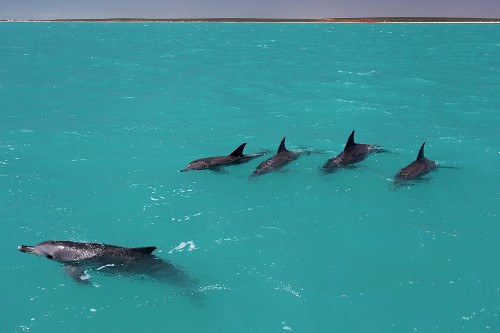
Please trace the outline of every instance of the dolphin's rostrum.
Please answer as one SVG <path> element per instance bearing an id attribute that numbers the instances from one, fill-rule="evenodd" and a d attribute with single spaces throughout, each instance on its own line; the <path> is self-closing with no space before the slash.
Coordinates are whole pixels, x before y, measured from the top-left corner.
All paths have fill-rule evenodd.
<path id="1" fill-rule="evenodd" d="M 147 277 L 159 282 L 168 283 L 180 287 L 192 287 L 197 283 L 186 272 L 167 261 L 151 254 L 157 248 L 153 246 L 146 247 L 130 248 L 104 244 L 67 241 L 57 241 L 51 240 L 42 242 L 34 246 L 30 246 L 22 245 L 17 248 L 22 252 L 40 255 L 63 264 L 65 270 L 73 280 L 81 284 L 89 284 L 87 271 L 94 271 L 107 274 L 130 276 Z"/>

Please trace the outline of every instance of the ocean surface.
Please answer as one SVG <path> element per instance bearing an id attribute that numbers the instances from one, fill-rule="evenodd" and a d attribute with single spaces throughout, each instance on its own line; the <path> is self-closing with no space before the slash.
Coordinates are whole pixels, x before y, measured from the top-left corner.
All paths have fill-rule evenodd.
<path id="1" fill-rule="evenodd" d="M 78 23 L 4 23 L 0 25 L 0 265 L 0 332 L 286 332 L 500 332 L 500 24 L 228 24 L 180 23 L 137 24 Z M 140 276 L 112 276 L 90 271 L 91 286 L 80 286 L 65 274 L 61 264 L 17 251 L 20 244 L 33 245 L 46 240 L 67 240 L 105 243 L 129 247 L 158 246 L 155 255 L 174 264 L 197 282 L 189 291 Z M 324 175 L 318 168 L 329 158 L 341 152 L 351 131 L 356 130 L 356 142 L 380 145 L 389 152 L 372 155 L 354 167 Z M 245 153 L 270 150 L 266 156 L 216 172 L 207 170 L 178 173 L 190 160 L 227 154 L 246 141 Z M 302 156 L 281 170 L 250 180 L 248 176 L 260 162 L 273 155 L 285 135 L 288 150 L 315 150 L 314 154 Z M 414 160 L 423 141 L 426 156 L 441 167 L 419 180 L 395 187 L 392 180 L 397 171 Z"/>

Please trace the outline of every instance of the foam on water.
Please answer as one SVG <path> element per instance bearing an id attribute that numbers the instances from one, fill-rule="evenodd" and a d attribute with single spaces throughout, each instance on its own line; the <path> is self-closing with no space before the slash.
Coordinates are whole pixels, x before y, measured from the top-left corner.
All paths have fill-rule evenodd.
<path id="1" fill-rule="evenodd" d="M 111 328 L 122 332 L 151 331 L 268 332 L 288 330 L 307 332 L 400 332 L 404 331 L 473 332 L 500 330 L 499 254 L 500 124 L 500 71 L 499 24 L 390 25 L 266 24 L 98 24 L 4 23 L 0 32 L 0 102 L 0 247 L 3 252 L 0 321 L 5 332 L 100 331 Z M 157 246 L 156 255 L 170 261 L 197 282 L 187 293 L 172 285 L 155 283 L 146 279 L 92 274 L 89 288 L 74 283 L 55 262 L 17 252 L 17 246 L 52 239 L 100 242 L 125 246 Z M 358 142 L 380 145 L 390 153 L 373 154 L 356 166 L 324 175 L 319 169 L 327 159 L 341 152 L 353 128 Z M 205 171 L 177 172 L 195 158 L 225 155 L 245 141 L 247 153 L 268 150 L 268 155 L 218 172 Z M 260 162 L 274 154 L 284 135 L 290 150 L 312 149 L 321 153 L 302 156 L 278 172 L 249 181 L 248 176 Z M 391 185 L 397 171 L 414 160 L 424 140 L 428 157 L 444 167 L 425 176 L 424 180 L 397 187 Z"/>

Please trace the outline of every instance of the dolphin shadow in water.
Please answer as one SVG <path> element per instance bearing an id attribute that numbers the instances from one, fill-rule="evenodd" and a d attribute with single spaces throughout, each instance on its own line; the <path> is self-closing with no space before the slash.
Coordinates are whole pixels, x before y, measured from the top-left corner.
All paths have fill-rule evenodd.
<path id="1" fill-rule="evenodd" d="M 65 272 L 75 281 L 82 285 L 90 285 L 88 270 L 105 274 L 135 277 L 146 277 L 161 283 L 166 283 L 193 293 L 197 284 L 196 280 L 190 277 L 185 271 L 151 253 L 157 248 L 153 246 L 147 247 L 129 248 L 97 243 L 88 243 L 68 241 L 45 241 L 33 246 L 22 245 L 17 248 L 22 252 L 39 255 L 63 264 Z"/>
<path id="2" fill-rule="evenodd" d="M 183 172 L 193 170 L 203 170 L 208 169 L 214 171 L 220 172 L 222 168 L 226 166 L 245 163 L 255 158 L 265 155 L 269 151 L 264 151 L 251 154 L 244 155 L 243 153 L 246 143 L 241 144 L 241 145 L 228 155 L 224 156 L 219 156 L 202 158 L 192 161 L 183 169 L 178 172 Z"/>
<path id="3" fill-rule="evenodd" d="M 350 168 L 354 166 L 354 164 L 365 159 L 369 155 L 372 153 L 389 152 L 386 150 L 381 148 L 380 146 L 371 144 L 363 144 L 355 143 L 354 139 L 354 135 L 355 131 L 353 130 L 348 138 L 348 139 L 342 152 L 336 156 L 329 159 L 326 162 L 320 169 L 325 173 L 329 173 L 342 168 Z"/>
<path id="4" fill-rule="evenodd" d="M 320 151 L 309 149 L 301 149 L 297 151 L 290 151 L 286 149 L 285 144 L 286 137 L 284 137 L 280 143 L 276 154 L 259 164 L 253 173 L 249 177 L 250 179 L 267 173 L 281 170 L 284 166 L 295 160 L 299 157 L 303 155 L 309 155 L 313 153 L 323 153 Z"/>

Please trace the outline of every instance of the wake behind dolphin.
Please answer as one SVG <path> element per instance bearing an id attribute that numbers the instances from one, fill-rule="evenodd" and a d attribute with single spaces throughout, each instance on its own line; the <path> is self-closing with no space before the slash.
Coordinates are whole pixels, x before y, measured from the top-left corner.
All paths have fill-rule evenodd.
<path id="1" fill-rule="evenodd" d="M 158 282 L 167 283 L 178 287 L 191 288 L 196 285 L 196 281 L 187 274 L 186 272 L 167 261 L 151 254 L 157 248 L 153 246 L 145 247 L 129 248 L 111 245 L 95 243 L 88 243 L 68 241 L 45 241 L 33 246 L 22 245 L 17 248 L 22 252 L 39 255 L 63 264 L 65 272 L 75 281 L 80 284 L 89 284 L 87 271 L 93 271 L 106 274 L 114 275 L 147 277 Z"/>

